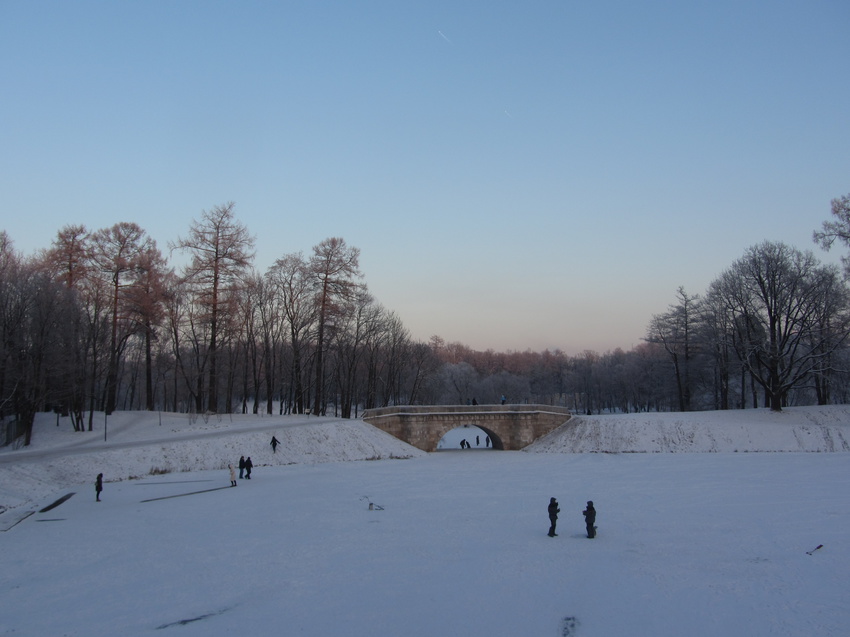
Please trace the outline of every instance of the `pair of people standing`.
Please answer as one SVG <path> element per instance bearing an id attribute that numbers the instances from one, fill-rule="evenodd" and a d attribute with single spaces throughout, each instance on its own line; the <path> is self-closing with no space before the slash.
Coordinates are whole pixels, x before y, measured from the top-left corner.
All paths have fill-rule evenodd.
<path id="1" fill-rule="evenodd" d="M 251 479 L 251 471 L 253 467 L 253 464 L 250 457 L 246 458 L 241 455 L 239 463 L 239 479 L 243 479 L 243 472 L 244 474 L 244 479 Z"/>
<path id="2" fill-rule="evenodd" d="M 592 501 L 588 501 L 586 509 L 582 512 L 585 518 L 587 535 L 588 538 L 594 538 L 596 534 L 596 528 L 595 524 L 596 512 Z M 548 506 L 548 514 L 550 522 L 549 537 L 554 537 L 558 535 L 555 532 L 557 523 L 558 515 L 560 511 L 559 505 L 556 498 L 552 497 Z"/>

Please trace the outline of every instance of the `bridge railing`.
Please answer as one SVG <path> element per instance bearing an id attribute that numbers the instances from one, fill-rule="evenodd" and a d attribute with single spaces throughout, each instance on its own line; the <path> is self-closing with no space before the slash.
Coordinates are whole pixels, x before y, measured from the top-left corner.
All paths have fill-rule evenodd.
<path id="1" fill-rule="evenodd" d="M 490 404 L 486 405 L 431 405 L 427 406 L 417 405 L 404 405 L 383 407 L 370 409 L 363 412 L 363 419 L 374 418 L 388 415 L 405 414 L 478 414 L 491 412 L 502 413 L 532 412 L 571 415 L 571 411 L 564 407 L 539 404 L 515 404 L 495 405 Z"/>

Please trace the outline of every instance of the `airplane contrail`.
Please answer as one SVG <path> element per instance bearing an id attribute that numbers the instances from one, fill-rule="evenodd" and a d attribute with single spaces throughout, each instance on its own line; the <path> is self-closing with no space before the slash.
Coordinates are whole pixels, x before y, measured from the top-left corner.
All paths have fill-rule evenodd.
<path id="1" fill-rule="evenodd" d="M 443 34 L 441 30 L 438 30 L 438 34 L 445 40 L 450 43 L 451 43 L 451 40 L 444 34 Z"/>

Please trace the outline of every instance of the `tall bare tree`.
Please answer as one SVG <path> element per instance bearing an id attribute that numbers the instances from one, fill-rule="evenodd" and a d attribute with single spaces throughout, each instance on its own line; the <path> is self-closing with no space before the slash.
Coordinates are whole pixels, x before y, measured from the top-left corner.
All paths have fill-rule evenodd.
<path id="1" fill-rule="evenodd" d="M 335 237 L 324 240 L 313 248 L 313 255 L 310 260 L 310 268 L 317 286 L 316 303 L 318 310 L 318 328 L 316 340 L 316 359 L 315 372 L 314 413 L 319 414 L 324 412 L 324 393 L 325 375 L 324 362 L 325 332 L 329 321 L 341 308 L 343 302 L 352 299 L 360 284 L 355 280 L 362 276 L 359 270 L 359 249 L 347 245 L 344 239 Z"/>
<path id="2" fill-rule="evenodd" d="M 292 253 L 279 258 L 269 270 L 266 275 L 280 300 L 280 305 L 285 321 L 292 353 L 290 379 L 291 388 L 290 392 L 294 413 L 303 413 L 308 403 L 305 395 L 303 370 L 305 351 L 310 331 L 315 322 L 316 312 L 313 291 L 313 278 L 309 266 L 302 253 Z"/>
<path id="3" fill-rule="evenodd" d="M 824 355 L 841 345 L 845 338 L 836 340 L 833 333 L 824 333 L 817 325 L 823 321 L 824 296 L 834 281 L 810 252 L 803 252 L 781 243 L 766 242 L 751 248 L 728 270 L 721 275 L 721 283 L 716 287 L 726 298 L 726 306 L 732 314 L 743 352 L 742 359 L 752 377 L 763 388 L 771 411 L 780 411 L 789 391 L 806 381 Z"/>
<path id="4" fill-rule="evenodd" d="M 128 308 L 130 317 L 138 327 L 136 331 L 142 335 L 145 362 L 144 367 L 145 389 L 145 408 L 150 411 L 154 409 L 153 359 L 152 350 L 153 343 L 158 337 L 158 329 L 165 320 L 165 300 L 170 293 L 169 286 L 173 285 L 174 276 L 153 239 L 140 250 L 136 265 L 136 276 L 133 284 L 127 291 Z"/>
<path id="5" fill-rule="evenodd" d="M 691 366 L 694 350 L 693 336 L 695 331 L 694 326 L 698 319 L 698 305 L 699 297 L 689 295 L 682 286 L 676 292 L 677 302 L 669 307 L 666 313 L 653 316 L 645 339 L 650 342 L 662 344 L 671 359 L 675 377 L 680 411 L 691 411 L 692 381 Z"/>
<path id="6" fill-rule="evenodd" d="M 218 379 L 217 356 L 223 329 L 222 321 L 231 318 L 226 314 L 231 294 L 242 286 L 244 276 L 250 266 L 254 256 L 254 239 L 249 233 L 247 227 L 235 218 L 233 201 L 202 212 L 201 221 L 193 220 L 188 235 L 171 244 L 171 248 L 188 252 L 191 256 L 191 261 L 184 270 L 184 279 L 192 283 L 196 291 L 196 301 L 204 309 L 205 319 L 209 326 L 209 340 L 207 346 L 208 363 L 207 410 L 214 413 L 218 411 Z"/>
<path id="7" fill-rule="evenodd" d="M 90 270 L 91 236 L 84 225 L 72 224 L 60 229 L 50 248 L 43 254 L 43 261 L 50 274 L 65 287 L 70 303 L 82 304 L 86 300 Z M 85 392 L 88 382 L 89 361 L 87 355 L 90 334 L 83 334 L 85 312 L 70 312 L 67 320 L 62 327 L 65 342 L 59 367 L 65 378 L 63 385 L 65 393 L 60 399 L 61 411 L 70 415 L 75 431 L 84 431 Z"/>
<path id="8" fill-rule="evenodd" d="M 94 269 L 103 276 L 109 289 L 110 334 L 109 355 L 106 384 L 105 412 L 110 415 L 116 408 L 119 363 L 126 341 L 140 329 L 140 325 L 131 314 L 129 289 L 135 286 L 142 267 L 142 255 L 148 253 L 148 258 L 156 249 L 155 243 L 138 224 L 128 222 L 120 222 L 111 227 L 97 231 L 93 236 L 91 256 Z"/>

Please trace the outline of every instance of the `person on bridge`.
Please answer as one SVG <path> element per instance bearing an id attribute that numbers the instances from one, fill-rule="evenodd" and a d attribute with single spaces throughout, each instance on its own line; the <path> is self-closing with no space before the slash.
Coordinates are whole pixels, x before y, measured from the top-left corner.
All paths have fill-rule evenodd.
<path id="1" fill-rule="evenodd" d="M 555 533 L 558 516 L 559 511 L 560 512 L 559 506 L 556 498 L 552 497 L 548 506 L 548 514 L 550 522 L 549 537 L 554 537 L 558 535 Z"/>
<path id="2" fill-rule="evenodd" d="M 103 489 L 103 485 L 102 482 L 103 478 L 103 474 L 99 473 L 96 478 L 95 488 L 96 490 L 96 502 L 100 502 L 100 495 Z"/>
<path id="3" fill-rule="evenodd" d="M 596 528 L 595 524 L 596 512 L 592 501 L 588 501 L 586 509 L 582 512 L 585 518 L 586 524 L 587 537 L 593 539 L 596 534 Z"/>

